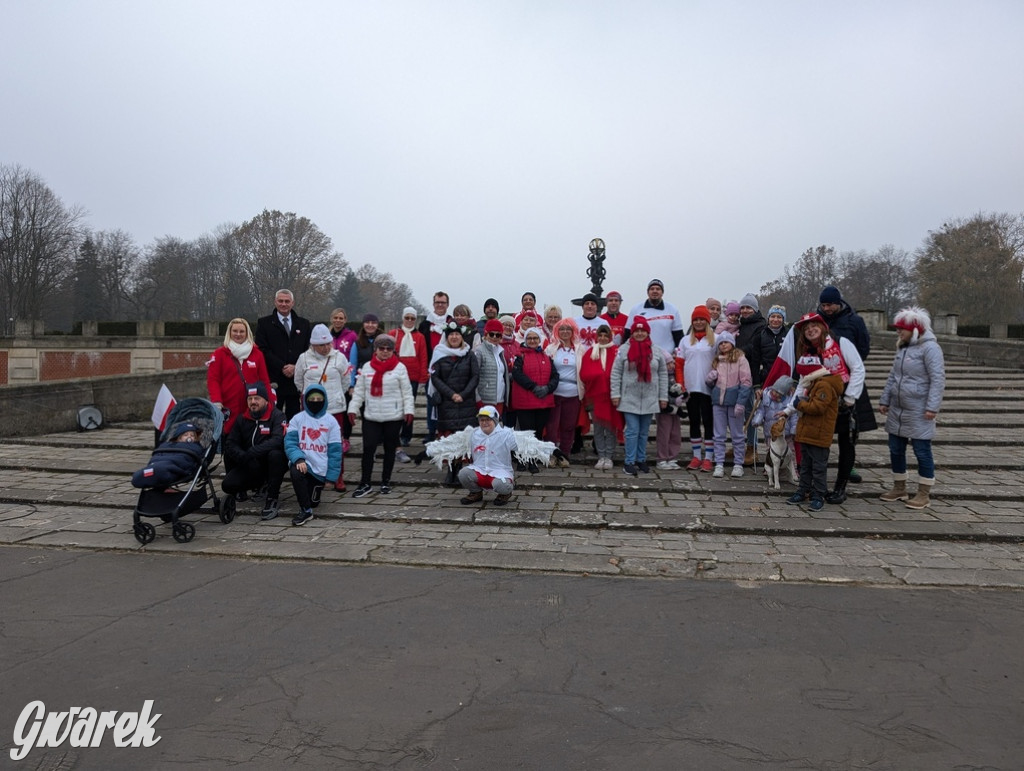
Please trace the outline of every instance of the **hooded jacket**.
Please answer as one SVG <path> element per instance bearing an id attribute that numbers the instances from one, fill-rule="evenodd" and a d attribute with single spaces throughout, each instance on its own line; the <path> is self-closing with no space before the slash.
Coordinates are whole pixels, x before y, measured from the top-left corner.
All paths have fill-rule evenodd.
<path id="1" fill-rule="evenodd" d="M 806 397 L 795 402 L 795 408 L 799 413 L 795 436 L 797 442 L 819 447 L 827 448 L 831 446 L 840 401 L 843 391 L 843 382 L 839 376 L 830 374 L 823 368 L 801 378 L 800 387 L 806 389 Z"/>
<path id="2" fill-rule="evenodd" d="M 885 427 L 888 434 L 911 439 L 933 439 L 937 421 L 924 418 L 925 411 L 938 413 L 941 405 L 945 382 L 944 357 L 934 334 L 929 329 L 907 345 L 899 344 L 879 404 L 888 408 Z"/>
<path id="3" fill-rule="evenodd" d="M 307 387 L 303 395 L 303 409 L 290 420 L 284 439 L 284 445 L 289 464 L 293 465 L 301 460 L 305 460 L 309 473 L 321 481 L 335 482 L 340 477 L 342 457 L 342 440 L 340 428 L 336 419 L 330 414 L 326 391 L 320 384 Z M 308 394 L 318 392 L 324 395 L 324 404 L 317 413 L 311 412 L 308 406 Z"/>

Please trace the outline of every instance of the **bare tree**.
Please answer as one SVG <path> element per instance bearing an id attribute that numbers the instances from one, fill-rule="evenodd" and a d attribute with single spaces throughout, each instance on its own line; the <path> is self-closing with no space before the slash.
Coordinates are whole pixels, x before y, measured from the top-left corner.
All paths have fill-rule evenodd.
<path id="1" fill-rule="evenodd" d="M 331 239 L 308 219 L 292 213 L 264 210 L 261 214 L 237 227 L 232 234 L 234 251 L 238 258 L 238 267 L 247 278 L 251 299 L 256 308 L 270 303 L 278 288 L 288 287 L 296 293 L 298 302 L 306 313 L 323 313 L 348 265 L 341 254 L 333 250 Z"/>
<path id="2" fill-rule="evenodd" d="M 848 252 L 841 255 L 842 289 L 843 297 L 856 309 L 874 309 L 884 311 L 887 319 L 891 319 L 898 310 L 910 304 L 916 295 L 913 258 L 906 250 L 898 249 L 892 245 L 884 245 L 875 252 Z"/>
<path id="3" fill-rule="evenodd" d="M 0 300 L 4 318 L 45 319 L 56 307 L 55 300 L 67 284 L 73 270 L 77 247 L 81 240 L 81 222 L 84 212 L 78 207 L 67 208 L 38 175 L 18 166 L 0 166 Z"/>
<path id="4" fill-rule="evenodd" d="M 390 273 L 382 273 L 370 264 L 364 264 L 355 274 L 359 287 L 359 294 L 365 310 L 373 312 L 382 318 L 396 321 L 401 319 L 403 309 L 407 306 L 421 307 L 416 301 L 411 290 L 406 284 L 397 282 Z"/>
<path id="5" fill-rule="evenodd" d="M 192 282 L 196 249 L 192 243 L 172 237 L 164 237 L 148 248 L 144 259 L 140 262 L 134 283 L 133 303 L 138 318 L 168 320 L 197 320 L 201 318 L 195 304 L 195 293 Z"/>
<path id="6" fill-rule="evenodd" d="M 1022 218 L 1007 214 L 979 214 L 970 218 L 952 220 L 937 230 L 929 233 L 917 255 L 916 267 L 920 302 L 934 312 L 957 311 L 963 324 L 985 324 L 1020 320 L 1022 313 L 1022 275 L 1024 271 L 1024 251 L 1022 247 Z"/>
<path id="7" fill-rule="evenodd" d="M 793 267 L 787 266 L 784 270 L 783 276 L 763 285 L 760 290 L 762 304 L 771 303 L 778 303 L 786 306 L 791 316 L 796 318 L 816 307 L 820 291 L 824 286 L 838 284 L 840 276 L 840 261 L 833 247 L 821 246 L 806 249 Z"/>
<path id="8" fill-rule="evenodd" d="M 112 231 L 98 231 L 90 236 L 96 251 L 96 279 L 99 285 L 97 298 L 100 314 L 97 318 L 111 320 L 127 320 L 132 314 L 132 284 L 142 254 L 130 234 L 122 230 Z"/>

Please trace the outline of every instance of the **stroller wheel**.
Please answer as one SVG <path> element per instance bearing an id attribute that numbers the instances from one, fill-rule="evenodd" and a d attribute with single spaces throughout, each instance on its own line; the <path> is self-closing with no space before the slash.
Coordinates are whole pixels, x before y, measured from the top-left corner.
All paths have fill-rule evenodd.
<path id="1" fill-rule="evenodd" d="M 224 524 L 228 524 L 232 522 L 235 516 L 236 510 L 236 498 L 233 496 L 225 496 L 220 502 L 218 514 L 221 522 Z"/>
<path id="2" fill-rule="evenodd" d="M 154 540 L 156 535 L 155 528 L 150 524 L 146 522 L 141 522 L 133 524 L 133 532 L 135 537 L 142 545 L 146 545 Z"/>
<path id="3" fill-rule="evenodd" d="M 186 543 L 192 540 L 195 535 L 195 528 L 191 523 L 178 521 L 175 525 L 172 534 L 175 540 L 179 543 Z"/>

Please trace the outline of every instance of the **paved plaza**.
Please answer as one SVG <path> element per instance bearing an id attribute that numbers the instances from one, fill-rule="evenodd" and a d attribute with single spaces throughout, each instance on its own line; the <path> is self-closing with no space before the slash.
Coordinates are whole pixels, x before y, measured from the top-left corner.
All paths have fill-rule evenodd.
<path id="1" fill-rule="evenodd" d="M 784 503 L 794 488 L 785 482 L 781 491 L 767 490 L 764 476 L 749 469 L 743 478 L 712 479 L 709 474 L 684 471 L 658 471 L 636 478 L 592 468 L 595 458 L 585 452 L 569 468 L 519 474 L 514 500 L 506 507 L 459 505 L 460 492 L 441 486 L 442 474 L 432 465 L 397 464 L 392 494 L 357 499 L 328 490 L 313 522 L 299 529 L 289 524 L 296 507 L 286 480 L 282 517 L 270 522 L 259 521 L 260 501 L 240 504 L 236 520 L 225 526 L 209 508 L 188 517 L 198 531 L 193 542 L 178 544 L 157 519 L 157 539 L 142 548 L 132 535 L 131 520 L 138 493 L 129 483 L 130 473 L 147 463 L 154 432 L 146 423 L 114 426 L 100 431 L 8 438 L 0 441 L 0 544 L 107 550 L 134 550 L 254 558 L 542 571 L 592 575 L 800 582 L 832 582 L 921 586 L 1023 587 L 1024 577 L 1024 373 L 950 362 L 947 387 L 935 448 L 938 480 L 930 508 L 918 511 L 876 498 L 889 482 L 886 436 L 880 429 L 860 437 L 857 466 L 865 482 L 850 487 L 847 502 L 817 512 Z M 357 480 L 361 446 L 357 428 L 344 473 L 351 490 Z M 875 401 L 884 381 L 878 369 L 867 383 Z"/>

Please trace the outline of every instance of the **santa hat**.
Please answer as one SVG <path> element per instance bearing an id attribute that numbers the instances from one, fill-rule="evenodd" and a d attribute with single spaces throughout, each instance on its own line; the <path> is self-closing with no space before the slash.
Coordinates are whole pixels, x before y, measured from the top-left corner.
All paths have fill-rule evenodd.
<path id="1" fill-rule="evenodd" d="M 912 330 L 911 342 L 916 344 L 920 334 L 931 330 L 931 321 L 930 316 L 926 310 L 917 306 L 911 306 L 898 312 L 895 316 L 893 326 L 898 329 Z"/>

